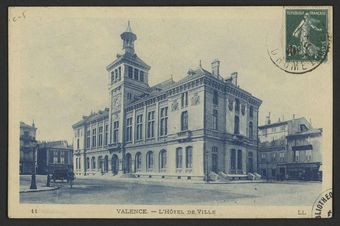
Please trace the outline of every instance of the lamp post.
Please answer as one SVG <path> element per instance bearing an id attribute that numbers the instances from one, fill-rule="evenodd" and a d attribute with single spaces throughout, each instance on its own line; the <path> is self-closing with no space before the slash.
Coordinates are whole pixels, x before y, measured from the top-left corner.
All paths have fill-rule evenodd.
<path id="1" fill-rule="evenodd" d="M 37 144 L 35 140 L 33 140 L 32 144 L 33 142 L 33 169 L 31 178 L 31 182 L 30 189 L 37 189 L 36 182 L 36 156 L 35 158 L 36 152 L 36 146 Z"/>

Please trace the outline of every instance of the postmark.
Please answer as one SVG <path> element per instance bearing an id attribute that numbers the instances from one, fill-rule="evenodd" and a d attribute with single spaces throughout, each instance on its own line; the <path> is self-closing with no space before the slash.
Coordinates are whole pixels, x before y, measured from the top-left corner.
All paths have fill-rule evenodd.
<path id="1" fill-rule="evenodd" d="M 275 66 L 284 71 L 291 74 L 302 74 L 313 71 L 315 69 L 323 63 L 327 61 L 327 54 L 329 49 L 330 37 L 328 34 L 328 11 L 324 9 L 286 9 L 284 13 L 285 21 L 280 37 L 275 37 L 277 41 L 272 43 L 268 47 L 267 51 L 271 61 Z M 274 37 L 269 38 L 274 39 Z"/>
<path id="2" fill-rule="evenodd" d="M 315 201 L 312 208 L 311 216 L 314 218 L 331 218 L 333 209 L 332 208 L 332 201 L 333 193 L 332 189 L 328 189 L 320 194 Z"/>

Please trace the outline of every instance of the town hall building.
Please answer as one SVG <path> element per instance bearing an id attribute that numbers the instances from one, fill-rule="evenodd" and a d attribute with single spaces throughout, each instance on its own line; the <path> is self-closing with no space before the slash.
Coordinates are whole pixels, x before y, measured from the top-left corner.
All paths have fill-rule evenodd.
<path id="1" fill-rule="evenodd" d="M 123 42 L 123 54 L 118 54 L 116 59 L 106 67 L 108 73 L 110 102 L 108 108 L 84 117 L 78 122 L 73 125 L 74 135 L 74 170 L 76 175 L 121 175 L 154 178 L 203 179 L 212 172 L 236 175 L 246 175 L 257 170 L 257 138 L 259 106 L 263 102 L 237 85 L 237 73 L 224 77 L 220 74 L 220 63 L 217 59 L 212 62 L 211 72 L 204 69 L 201 65 L 196 69 L 190 69 L 184 78 L 179 81 L 175 81 L 171 78 L 153 86 L 149 86 L 150 67 L 135 52 L 134 43 L 138 37 L 132 31 L 129 23 L 126 31 L 120 35 Z"/>

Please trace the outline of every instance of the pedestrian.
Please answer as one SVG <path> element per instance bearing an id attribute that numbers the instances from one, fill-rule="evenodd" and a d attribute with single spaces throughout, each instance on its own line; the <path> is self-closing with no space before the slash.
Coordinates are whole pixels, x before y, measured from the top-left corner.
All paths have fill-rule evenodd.
<path id="1" fill-rule="evenodd" d="M 74 187 L 73 186 L 73 182 L 75 178 L 74 172 L 73 172 L 72 168 L 69 168 L 67 172 L 67 179 L 70 184 L 70 188 Z"/>

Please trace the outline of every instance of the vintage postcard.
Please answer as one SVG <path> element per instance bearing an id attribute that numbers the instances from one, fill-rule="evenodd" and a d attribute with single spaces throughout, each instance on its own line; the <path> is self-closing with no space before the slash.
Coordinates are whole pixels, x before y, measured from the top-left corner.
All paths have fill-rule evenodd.
<path id="1" fill-rule="evenodd" d="M 333 54 L 332 7 L 320 6 L 282 7 L 9 7 L 9 158 L 8 205 L 10 218 L 332 218 L 332 184 Z"/>

